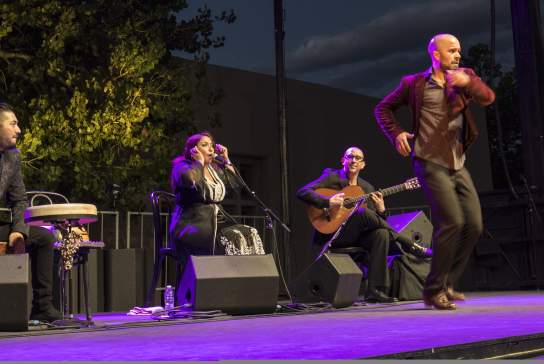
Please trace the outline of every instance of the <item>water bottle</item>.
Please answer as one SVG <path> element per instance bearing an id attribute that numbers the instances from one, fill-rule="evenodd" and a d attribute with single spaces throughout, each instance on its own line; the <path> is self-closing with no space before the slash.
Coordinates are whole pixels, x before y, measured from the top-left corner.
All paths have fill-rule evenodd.
<path id="1" fill-rule="evenodd" d="M 171 285 L 167 285 L 164 292 L 164 308 L 167 313 L 173 310 L 174 308 L 174 290 L 172 286 Z"/>

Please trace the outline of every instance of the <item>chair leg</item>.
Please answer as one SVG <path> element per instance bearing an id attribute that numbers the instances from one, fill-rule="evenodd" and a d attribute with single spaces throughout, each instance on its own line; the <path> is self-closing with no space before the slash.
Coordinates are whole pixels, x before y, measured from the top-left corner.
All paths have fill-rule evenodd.
<path id="1" fill-rule="evenodd" d="M 146 297 L 145 303 L 145 307 L 150 307 L 150 306 L 152 302 L 153 298 L 161 272 L 162 267 L 165 256 L 161 255 L 159 255 L 154 264 L 152 281 L 151 281 Z"/>
<path id="2" fill-rule="evenodd" d="M 86 320 L 88 325 L 91 325 L 92 321 L 92 319 L 89 301 L 89 296 L 88 298 L 89 292 L 88 275 L 86 266 L 87 262 L 87 256 L 83 256 L 82 259 L 81 265 L 83 278 L 83 286 L 84 300 L 85 306 Z"/>
<path id="3" fill-rule="evenodd" d="M 182 272 L 183 265 L 181 262 L 176 259 L 176 263 L 175 288 L 176 292 L 175 297 L 175 305 L 178 306 L 179 304 L 178 300 L 178 296 L 177 292 L 179 289 L 179 288 L 181 281 L 183 270 Z"/>
<path id="4" fill-rule="evenodd" d="M 58 268 L 59 281 L 60 307 L 63 319 L 69 318 L 68 301 L 68 271 L 64 270 L 62 263 L 61 261 Z"/>

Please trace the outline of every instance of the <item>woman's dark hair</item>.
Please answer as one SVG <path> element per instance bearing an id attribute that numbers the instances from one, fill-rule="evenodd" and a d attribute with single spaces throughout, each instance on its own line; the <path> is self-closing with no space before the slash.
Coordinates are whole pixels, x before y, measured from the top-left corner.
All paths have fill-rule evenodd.
<path id="1" fill-rule="evenodd" d="M 200 140 L 204 137 L 208 137 L 209 138 L 213 141 L 213 137 L 210 132 L 205 131 L 203 131 L 196 134 L 194 134 L 188 137 L 185 143 L 183 153 L 177 157 L 173 160 L 173 164 L 179 162 L 183 160 L 191 160 L 191 149 L 197 145 Z"/>

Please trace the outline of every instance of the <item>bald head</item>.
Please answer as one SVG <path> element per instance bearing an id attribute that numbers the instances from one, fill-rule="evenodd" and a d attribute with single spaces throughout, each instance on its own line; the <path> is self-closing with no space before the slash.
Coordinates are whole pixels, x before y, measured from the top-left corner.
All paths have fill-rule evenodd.
<path id="1" fill-rule="evenodd" d="M 360 170 L 364 168 L 365 164 L 364 159 L 364 155 L 361 149 L 356 147 L 349 147 L 345 152 L 341 159 L 341 163 L 345 172 L 355 176 L 358 174 Z"/>
<path id="2" fill-rule="evenodd" d="M 357 156 L 364 157 L 364 155 L 361 149 L 357 147 L 354 147 L 352 146 L 345 151 L 344 156 L 354 155 Z"/>
<path id="3" fill-rule="evenodd" d="M 450 34 L 439 34 L 434 36 L 433 36 L 429 42 L 427 50 L 433 64 L 435 68 L 439 67 L 444 70 L 453 69 L 457 69 L 459 65 L 461 48 L 459 40 L 454 36 Z"/>
<path id="4" fill-rule="evenodd" d="M 433 57 L 433 52 L 438 49 L 442 49 L 453 43 L 459 44 L 459 43 L 458 39 L 454 36 L 450 34 L 438 34 L 434 36 L 433 36 L 429 42 L 428 45 L 428 53 L 431 58 Z"/>

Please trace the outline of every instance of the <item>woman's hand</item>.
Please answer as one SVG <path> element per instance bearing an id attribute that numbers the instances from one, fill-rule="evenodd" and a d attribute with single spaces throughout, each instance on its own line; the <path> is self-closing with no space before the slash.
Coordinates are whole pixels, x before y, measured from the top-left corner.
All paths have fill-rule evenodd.
<path id="1" fill-rule="evenodd" d="M 194 160 L 200 162 L 203 166 L 205 160 L 204 155 L 200 152 L 196 146 L 192 148 L 191 148 L 190 152 L 191 154 L 191 158 Z"/>
<path id="2" fill-rule="evenodd" d="M 229 159 L 228 152 L 228 148 L 223 145 L 219 144 L 216 144 L 215 149 L 216 154 L 217 154 L 222 157 L 225 162 L 225 168 L 229 169 L 231 172 L 235 173 L 235 171 Z"/>
<path id="3" fill-rule="evenodd" d="M 230 164 L 230 162 L 228 154 L 228 148 L 220 144 L 216 144 L 215 147 L 215 152 L 224 159 L 227 163 L 228 164 Z"/>

